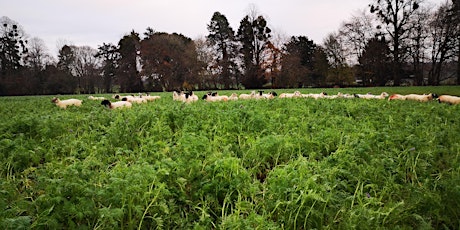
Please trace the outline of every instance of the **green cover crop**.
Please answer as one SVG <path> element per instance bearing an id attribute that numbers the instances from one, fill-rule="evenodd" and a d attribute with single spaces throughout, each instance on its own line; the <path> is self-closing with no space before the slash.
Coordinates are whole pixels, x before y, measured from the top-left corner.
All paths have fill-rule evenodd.
<path id="1" fill-rule="evenodd" d="M 460 107 L 430 102 L 349 99 L 319 100 L 300 98 L 295 99 L 245 100 L 209 103 L 201 100 L 190 104 L 173 101 L 171 93 L 161 93 L 162 99 L 142 105 L 134 104 L 131 109 L 110 110 L 101 106 L 99 102 L 85 99 L 88 95 L 60 96 L 64 99 L 73 97 L 84 100 L 81 107 L 70 107 L 63 111 L 50 102 L 51 96 L 0 98 L 0 229 L 241 229 L 459 229 L 460 221 Z M 419 93 L 458 94 L 460 87 L 385 88 L 325 89 L 330 95 L 341 91 L 345 93 Z M 322 89 L 301 89 L 302 93 L 319 92 Z M 201 97 L 205 92 L 196 92 Z M 230 91 L 221 93 L 230 95 Z"/>

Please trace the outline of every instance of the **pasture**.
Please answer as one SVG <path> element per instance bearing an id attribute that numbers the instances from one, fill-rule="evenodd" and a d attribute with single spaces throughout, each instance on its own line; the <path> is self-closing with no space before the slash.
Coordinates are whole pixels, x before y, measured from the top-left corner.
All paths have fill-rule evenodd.
<path id="1" fill-rule="evenodd" d="M 274 229 L 460 229 L 460 106 L 429 102 L 347 99 L 276 98 L 272 100 L 243 100 L 223 102 L 211 102 L 200 101 L 189 104 L 173 101 L 171 93 L 152 93 L 161 96 L 160 100 L 143 104 L 134 104 L 130 109 L 110 110 L 100 105 L 100 101 L 87 100 L 88 95 L 60 95 L 60 99 L 75 98 L 84 100 L 82 106 L 62 109 L 50 102 L 53 96 L 9 97 L 0 98 L 0 229 Z M 460 95 L 460 86 L 450 87 L 299 89 L 303 93 L 325 91 L 330 94 L 342 93 L 430 93 Z M 227 95 L 236 91 L 218 91 Z M 275 90 L 279 93 L 295 90 Z M 196 92 L 200 98 L 206 92 Z"/>

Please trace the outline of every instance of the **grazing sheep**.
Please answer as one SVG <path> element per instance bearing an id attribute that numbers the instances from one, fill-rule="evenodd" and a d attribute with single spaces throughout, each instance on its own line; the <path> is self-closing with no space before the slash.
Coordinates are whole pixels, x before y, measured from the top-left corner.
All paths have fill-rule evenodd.
<path id="1" fill-rule="evenodd" d="M 127 97 L 123 97 L 122 100 L 123 102 L 123 99 L 127 99 L 125 100 L 132 103 L 142 104 L 140 103 L 147 103 L 147 100 L 144 98 L 132 96 L 125 96 Z"/>
<path id="2" fill-rule="evenodd" d="M 56 104 L 59 107 L 65 109 L 68 107 L 66 106 L 81 106 L 83 100 L 73 99 L 62 100 L 62 102 L 59 98 L 55 97 L 51 100 L 51 102 Z"/>
<path id="3" fill-rule="evenodd" d="M 251 99 L 256 97 L 256 95 L 255 91 L 253 91 L 249 94 L 241 94 L 239 95 L 239 99 Z"/>
<path id="4" fill-rule="evenodd" d="M 284 93 L 280 94 L 279 98 L 297 98 L 302 97 L 302 94 L 298 91 L 293 92 L 295 93 Z"/>
<path id="5" fill-rule="evenodd" d="M 229 100 L 238 100 L 238 95 L 236 93 L 232 93 L 229 97 Z"/>
<path id="6" fill-rule="evenodd" d="M 105 97 L 100 97 L 88 96 L 88 99 L 93 100 L 105 100 Z"/>
<path id="7" fill-rule="evenodd" d="M 148 101 L 152 101 L 157 100 L 161 98 L 160 96 L 152 96 L 148 94 L 144 96 L 141 96 L 141 98 L 143 98 L 147 100 Z"/>
<path id="8" fill-rule="evenodd" d="M 355 97 L 365 99 L 385 99 L 388 95 L 389 97 L 389 94 L 385 92 L 383 92 L 379 95 L 374 95 L 370 93 L 366 94 L 354 94 Z"/>
<path id="9" fill-rule="evenodd" d="M 390 101 L 393 100 L 406 100 L 406 96 L 399 94 L 391 94 L 393 95 L 389 96 L 388 100 Z"/>
<path id="10" fill-rule="evenodd" d="M 178 101 L 185 101 L 185 94 L 181 93 L 183 92 L 173 91 L 173 100 Z"/>
<path id="11" fill-rule="evenodd" d="M 259 99 L 274 99 L 277 95 L 277 93 L 273 91 L 272 91 L 267 94 L 262 93 L 265 91 L 257 91 L 260 93 L 254 96 L 256 97 L 254 98 Z"/>
<path id="12" fill-rule="evenodd" d="M 109 100 L 103 100 L 101 103 L 101 105 L 105 106 L 111 109 L 123 108 L 130 108 L 132 107 L 132 103 L 127 101 L 119 101 L 111 103 Z"/>
<path id="13" fill-rule="evenodd" d="M 425 94 L 421 95 L 415 94 L 411 94 L 405 95 L 406 100 L 413 100 L 421 102 L 427 102 L 433 100 L 433 99 L 439 97 L 435 94 L 429 93 L 431 94 Z"/>
<path id="14" fill-rule="evenodd" d="M 188 103 L 198 101 L 198 96 L 194 94 L 194 92 L 193 91 L 185 92 L 185 93 L 181 91 L 173 91 L 173 100 L 177 101 L 186 102 Z"/>
<path id="15" fill-rule="evenodd" d="M 327 94 L 328 93 L 322 92 L 318 94 L 301 94 L 301 97 L 306 98 L 315 98 L 313 99 L 323 98 L 327 96 Z"/>
<path id="16" fill-rule="evenodd" d="M 229 99 L 229 97 L 225 95 L 220 96 L 217 92 L 213 92 L 215 93 L 208 92 L 207 94 L 203 95 L 202 99 L 210 102 L 221 101 L 228 101 Z"/>
<path id="17" fill-rule="evenodd" d="M 197 95 L 195 95 L 193 91 L 191 91 L 184 93 L 185 95 L 185 102 L 189 103 L 192 102 L 198 101 L 198 99 L 199 99 Z"/>
<path id="18" fill-rule="evenodd" d="M 457 104 L 460 104 L 460 97 L 456 96 L 446 95 L 442 95 L 437 98 L 437 99 L 439 103 Z"/>

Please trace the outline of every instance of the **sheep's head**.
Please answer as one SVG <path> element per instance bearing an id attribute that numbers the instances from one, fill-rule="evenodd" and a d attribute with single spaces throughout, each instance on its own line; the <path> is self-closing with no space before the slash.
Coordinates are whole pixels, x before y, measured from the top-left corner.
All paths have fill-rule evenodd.
<path id="1" fill-rule="evenodd" d="M 430 93 L 430 97 L 431 95 L 432 99 L 436 99 L 440 97 L 438 95 L 434 93 Z"/>
<path id="2" fill-rule="evenodd" d="M 205 100 L 208 98 L 208 94 L 204 94 L 206 95 L 203 95 L 202 99 Z"/>
<path id="3" fill-rule="evenodd" d="M 58 103 L 59 102 L 59 98 L 55 97 L 50 101 L 53 103 Z"/>
<path id="4" fill-rule="evenodd" d="M 111 104 L 109 100 L 103 100 L 101 103 L 101 105 L 106 106 L 110 106 Z"/>
<path id="5" fill-rule="evenodd" d="M 274 96 L 278 96 L 276 92 L 274 91 L 270 92 L 270 94 Z"/>

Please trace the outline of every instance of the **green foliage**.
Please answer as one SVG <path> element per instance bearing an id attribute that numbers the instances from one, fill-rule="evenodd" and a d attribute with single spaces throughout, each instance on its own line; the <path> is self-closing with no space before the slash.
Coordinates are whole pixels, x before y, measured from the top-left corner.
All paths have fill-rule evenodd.
<path id="1" fill-rule="evenodd" d="M 351 99 L 324 100 L 304 99 L 244 100 L 215 103 L 201 101 L 189 104 L 172 101 L 170 93 L 164 93 L 161 100 L 123 110 L 108 110 L 95 101 L 84 100 L 82 107 L 73 107 L 63 110 L 50 103 L 49 97 L 7 97 L 0 100 L 0 115 L 3 121 L 0 125 L 0 176 L 0 228 L 5 229 L 135 229 L 335 229 L 401 229 L 458 228 L 460 212 L 460 173 L 459 162 L 460 144 L 459 107 L 433 102 L 391 101 Z M 327 89 L 330 95 L 340 90 L 344 93 L 380 92 L 399 93 L 430 91 L 440 94 L 458 92 L 458 87 L 436 87 L 432 88 L 391 88 Z M 301 92 L 316 92 L 322 89 L 310 89 Z"/>

